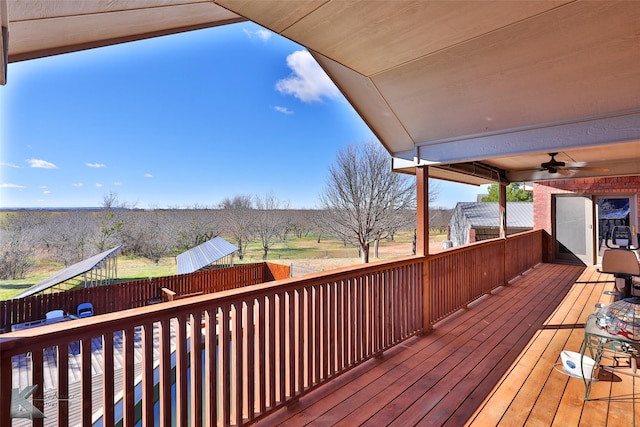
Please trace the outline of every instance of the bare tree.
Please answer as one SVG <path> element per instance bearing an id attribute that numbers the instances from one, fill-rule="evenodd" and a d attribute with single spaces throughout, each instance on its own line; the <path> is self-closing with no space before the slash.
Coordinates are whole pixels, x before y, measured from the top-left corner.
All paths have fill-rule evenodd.
<path id="1" fill-rule="evenodd" d="M 101 252 L 113 247 L 117 246 L 118 235 L 122 230 L 125 223 L 123 212 L 128 206 L 127 204 L 119 201 L 116 192 L 111 192 L 103 196 L 102 210 L 99 214 L 97 236 L 94 246 Z"/>
<path id="2" fill-rule="evenodd" d="M 256 196 L 255 201 L 256 210 L 254 212 L 255 220 L 256 234 L 261 244 L 263 252 L 263 259 L 267 259 L 268 253 L 275 242 L 280 240 L 289 224 L 288 214 L 285 210 L 289 207 L 285 203 L 279 200 L 272 194 L 266 194 L 264 197 Z"/>
<path id="3" fill-rule="evenodd" d="M 135 253 L 148 259 L 158 264 L 161 258 L 168 256 L 175 248 L 175 244 L 178 240 L 174 228 L 171 212 L 155 209 L 154 210 L 138 213 L 129 221 L 128 226 L 127 241 L 134 246 Z"/>
<path id="4" fill-rule="evenodd" d="M 398 212 L 413 208 L 415 203 L 415 183 L 406 177 L 391 171 L 389 155 L 379 143 L 372 141 L 366 144 L 358 146 L 349 146 L 339 152 L 335 164 L 330 166 L 327 184 L 320 198 L 322 207 L 327 213 L 326 227 L 345 241 L 356 243 L 363 263 L 369 262 L 369 248 L 371 243 L 386 236 L 400 216 Z"/>
<path id="5" fill-rule="evenodd" d="M 5 214 L 0 227 L 0 279 L 23 279 L 34 265 L 33 259 L 35 244 L 34 232 L 39 225 L 43 222 L 43 218 L 38 214 L 27 212 Z"/>
<path id="6" fill-rule="evenodd" d="M 236 244 L 239 249 L 238 256 L 241 261 L 244 257 L 247 246 L 253 239 L 255 234 L 255 228 L 252 221 L 253 211 L 253 203 L 251 197 L 246 195 L 238 195 L 232 198 L 226 198 L 221 202 L 220 207 L 222 210 L 222 216 L 221 220 L 225 233 L 233 238 Z"/>
<path id="7" fill-rule="evenodd" d="M 215 212 L 211 209 L 194 206 L 195 207 L 184 210 L 176 210 L 176 221 L 177 233 L 179 237 L 178 248 L 181 250 L 188 250 L 210 240 L 219 235 L 219 229 Z"/>
<path id="8" fill-rule="evenodd" d="M 42 227 L 41 235 L 47 252 L 51 254 L 52 258 L 64 263 L 65 267 L 84 259 L 89 256 L 94 255 L 91 245 L 95 240 L 94 234 L 96 229 L 95 218 L 90 212 L 79 210 L 71 210 L 64 212 L 54 213 L 48 216 L 46 223 Z"/>

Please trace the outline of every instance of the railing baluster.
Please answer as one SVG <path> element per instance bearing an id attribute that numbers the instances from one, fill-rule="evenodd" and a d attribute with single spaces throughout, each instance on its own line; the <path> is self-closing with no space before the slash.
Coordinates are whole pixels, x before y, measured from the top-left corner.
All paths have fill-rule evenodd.
<path id="1" fill-rule="evenodd" d="M 69 357 L 67 344 L 62 344 L 57 347 L 57 380 L 58 384 L 57 397 L 57 405 L 58 409 L 57 418 L 57 425 L 60 427 L 69 425 L 69 405 L 68 401 L 69 395 L 69 380 L 68 361 Z"/>
<path id="2" fill-rule="evenodd" d="M 103 425 L 107 426 L 111 425 L 115 425 L 114 414 L 114 345 L 113 332 L 108 331 L 103 334 L 102 338 L 103 362 L 102 360 L 103 378 L 102 400 L 103 412 Z"/>
<path id="3" fill-rule="evenodd" d="M 231 371 L 230 348 L 231 344 L 230 339 L 230 330 L 229 326 L 230 320 L 230 306 L 226 305 L 221 308 L 219 315 L 218 323 L 220 334 L 218 338 L 219 351 L 221 355 L 220 362 L 220 378 L 222 393 L 220 401 L 220 405 L 222 413 L 222 422 L 225 426 L 230 424 L 231 418 Z"/>
<path id="4" fill-rule="evenodd" d="M 278 392 L 277 403 L 280 404 L 286 401 L 286 353 L 285 355 L 286 348 L 285 317 L 286 308 L 285 297 L 285 293 L 280 291 L 277 295 L 278 299 L 277 310 L 278 324 L 276 341 L 277 339 L 277 343 L 278 379 Z"/>
<path id="5" fill-rule="evenodd" d="M 328 337 L 327 354 L 328 375 L 333 375 L 336 371 L 335 353 L 336 317 L 335 315 L 336 311 L 336 306 L 335 291 L 337 287 L 335 282 L 326 283 L 327 292 L 327 296 L 326 300 L 328 317 L 327 333 Z"/>
<path id="6" fill-rule="evenodd" d="M 294 318 L 295 314 L 295 301 L 294 303 L 295 294 L 293 290 L 286 292 L 287 308 L 287 319 L 285 324 L 287 331 L 287 343 L 286 348 L 288 353 L 286 358 L 288 378 L 287 385 L 287 396 L 292 397 L 296 395 L 295 388 L 295 368 L 296 354 L 295 350 L 296 346 L 295 331 L 296 323 Z"/>
<path id="7" fill-rule="evenodd" d="M 191 426 L 201 426 L 203 421 L 202 416 L 202 379 L 203 375 L 202 368 L 202 332 L 201 328 L 202 318 L 202 314 L 199 310 L 189 315 L 189 324 L 190 346 L 189 350 L 190 360 L 190 396 Z"/>
<path id="8" fill-rule="evenodd" d="M 251 299 L 246 302 L 246 329 L 243 338 L 245 342 L 244 346 L 246 349 L 245 356 L 246 362 L 245 373 L 246 390 L 245 394 L 247 403 L 246 408 L 247 412 L 246 417 L 249 421 L 255 418 L 256 387 L 255 368 L 255 358 L 256 354 L 254 310 L 256 309 L 254 300 Z"/>
<path id="9" fill-rule="evenodd" d="M 171 319 L 165 318 L 160 321 L 159 341 L 159 406 L 160 410 L 159 417 L 159 423 L 160 427 L 169 427 L 172 425 L 171 396 L 171 388 L 172 384 L 171 373 Z"/>
<path id="10" fill-rule="evenodd" d="M 265 329 L 267 320 L 265 318 L 267 299 L 265 296 L 258 299 L 258 316 L 257 320 L 258 324 L 257 350 L 258 354 L 257 379 L 258 384 L 259 402 L 257 408 L 259 414 L 266 412 L 267 387 L 266 374 L 266 348 L 266 338 Z"/>
<path id="11" fill-rule="evenodd" d="M 240 302 L 232 308 L 232 314 L 233 326 L 232 331 L 233 335 L 232 374 L 232 388 L 235 392 L 234 407 L 235 425 L 241 425 L 243 417 L 244 390 L 245 392 L 244 383 L 245 382 L 244 367 L 243 329 L 242 320 L 243 304 Z"/>
<path id="12" fill-rule="evenodd" d="M 32 351 L 32 373 L 31 384 L 36 387 L 36 388 L 32 395 L 32 402 L 33 406 L 42 412 L 44 412 L 44 386 L 43 369 L 44 357 L 43 350 L 47 349 L 40 350 Z M 41 418 L 35 418 L 33 421 L 33 427 L 42 427 L 45 421 Z"/>
<path id="13" fill-rule="evenodd" d="M 204 383 L 204 408 L 205 412 L 204 425 L 209 426 L 216 426 L 218 415 L 217 406 L 217 377 L 216 373 L 217 361 L 217 349 L 216 318 L 217 310 L 214 308 L 210 308 L 204 312 L 205 326 L 205 344 Z"/>
<path id="14" fill-rule="evenodd" d="M 276 294 L 268 296 L 268 322 L 267 326 L 268 334 L 268 349 L 265 353 L 268 357 L 268 374 L 269 380 L 267 384 L 268 390 L 268 407 L 272 408 L 276 407 L 276 389 L 277 385 L 276 372 L 276 353 L 277 349 L 276 342 L 276 318 L 275 314 L 276 310 L 275 306 L 276 304 Z"/>
<path id="15" fill-rule="evenodd" d="M 148 427 L 154 425 L 154 391 L 153 358 L 153 323 L 145 323 L 142 327 L 142 394 L 142 425 Z"/>
<path id="16" fill-rule="evenodd" d="M 296 308 L 295 317 L 298 321 L 297 326 L 296 352 L 297 357 L 296 366 L 296 395 L 301 393 L 305 390 L 304 383 L 305 365 L 304 361 L 306 344 L 307 340 L 305 332 L 305 319 L 306 315 L 305 310 L 305 305 L 304 303 L 306 290 L 303 288 L 295 291 L 296 301 Z"/>
<path id="17" fill-rule="evenodd" d="M 321 316 L 320 312 L 321 300 L 322 286 L 318 284 L 314 284 L 314 308 L 313 313 L 314 333 L 313 340 L 314 344 L 313 355 L 313 364 L 314 376 L 313 383 L 318 384 L 321 380 L 321 367 L 322 363 L 321 358 Z"/>
<path id="18" fill-rule="evenodd" d="M 335 309 L 336 313 L 336 341 L 337 361 L 336 366 L 339 371 L 341 371 L 345 368 L 346 364 L 344 356 L 345 340 L 345 330 L 344 326 L 345 320 L 345 310 L 344 287 L 341 282 L 332 281 L 331 284 L 335 287 L 336 293 L 336 305 Z"/>
<path id="19" fill-rule="evenodd" d="M 82 380 L 81 378 L 82 392 L 82 424 L 86 426 L 92 425 L 92 375 L 91 366 L 92 344 L 91 346 L 92 339 L 89 337 L 85 337 L 80 341 L 81 347 L 81 372 Z"/>
<path id="20" fill-rule="evenodd" d="M 188 401 L 187 368 L 188 362 L 187 347 L 186 314 L 179 314 L 176 320 L 176 336 L 175 365 L 176 413 L 176 424 L 180 426 L 186 426 L 188 419 Z"/>
<path id="21" fill-rule="evenodd" d="M 135 343 L 134 328 L 128 328 L 123 331 L 122 367 L 123 373 L 123 425 L 135 425 L 135 407 L 134 384 L 134 349 Z"/>

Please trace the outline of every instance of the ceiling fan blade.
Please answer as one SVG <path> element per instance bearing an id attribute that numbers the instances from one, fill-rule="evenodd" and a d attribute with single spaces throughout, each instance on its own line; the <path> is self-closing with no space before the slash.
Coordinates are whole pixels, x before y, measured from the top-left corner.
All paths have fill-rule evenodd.
<path id="1" fill-rule="evenodd" d="M 590 171 L 597 172 L 609 172 L 609 170 L 608 168 L 596 167 L 583 167 L 577 166 L 579 167 L 567 167 L 567 169 L 574 170 Z"/>
<path id="2" fill-rule="evenodd" d="M 547 170 L 543 168 L 532 168 L 530 169 L 519 169 L 509 170 L 509 172 L 515 172 L 519 173 L 526 172 L 539 172 Z"/>
<path id="3" fill-rule="evenodd" d="M 558 174 L 565 176 L 570 176 L 571 174 L 571 170 L 567 168 L 558 168 L 557 171 Z"/>

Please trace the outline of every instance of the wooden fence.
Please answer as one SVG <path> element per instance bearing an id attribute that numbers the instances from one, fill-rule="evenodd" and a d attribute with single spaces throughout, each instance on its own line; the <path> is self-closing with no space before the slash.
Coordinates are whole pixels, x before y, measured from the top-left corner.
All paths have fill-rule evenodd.
<path id="1" fill-rule="evenodd" d="M 161 301 L 161 288 L 171 289 L 178 296 L 201 293 L 205 294 L 247 286 L 289 277 L 289 266 L 264 262 L 225 268 L 206 270 L 188 274 L 153 278 L 73 290 L 69 291 L 43 294 L 12 300 L 0 301 L 0 333 L 9 331 L 12 325 L 44 319 L 47 312 L 60 309 L 67 313 L 74 314 L 79 303 L 92 302 L 95 314 L 101 314 L 141 307 Z"/>

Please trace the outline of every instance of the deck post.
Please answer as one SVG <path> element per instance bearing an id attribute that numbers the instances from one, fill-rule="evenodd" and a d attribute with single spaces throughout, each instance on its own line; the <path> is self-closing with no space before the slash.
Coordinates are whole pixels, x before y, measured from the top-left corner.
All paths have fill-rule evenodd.
<path id="1" fill-rule="evenodd" d="M 428 256 L 429 227 L 428 212 L 428 166 L 418 166 L 416 169 L 416 249 L 416 255 Z"/>
<path id="2" fill-rule="evenodd" d="M 507 185 L 503 183 L 499 183 L 499 237 L 502 239 L 506 239 L 507 235 L 507 216 L 506 205 L 507 201 L 506 190 Z"/>
<path id="3" fill-rule="evenodd" d="M 507 200 L 507 191 L 506 193 L 507 186 L 505 183 L 499 182 L 498 186 L 499 188 L 499 236 L 503 241 L 503 283 L 505 286 L 508 284 L 507 269 L 507 247 L 506 243 L 507 233 L 507 212 L 506 208 Z"/>
<path id="4" fill-rule="evenodd" d="M 429 332 L 432 328 L 430 321 L 430 302 L 428 261 L 429 251 L 429 237 L 428 178 L 428 166 L 417 166 L 416 172 L 416 254 L 425 257 L 422 276 L 423 308 L 423 332 Z"/>

